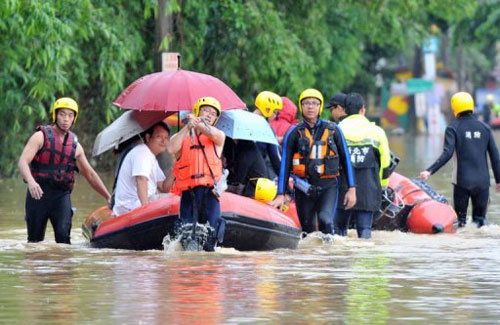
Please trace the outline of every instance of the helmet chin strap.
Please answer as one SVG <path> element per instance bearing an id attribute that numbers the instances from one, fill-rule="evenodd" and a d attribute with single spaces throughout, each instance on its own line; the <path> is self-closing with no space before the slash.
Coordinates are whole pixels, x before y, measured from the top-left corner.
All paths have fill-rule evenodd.
<path id="1" fill-rule="evenodd" d="M 314 124 L 313 125 L 318 121 L 319 117 L 319 115 L 315 118 L 317 119 L 311 120 L 310 120 L 304 116 L 303 115 L 304 121 L 305 121 L 310 124 Z"/>
<path id="2" fill-rule="evenodd" d="M 59 131 L 65 135 L 66 134 L 67 134 L 69 130 L 67 131 L 63 130 L 58 124 L 56 119 L 56 122 L 54 123 L 58 131 Z"/>

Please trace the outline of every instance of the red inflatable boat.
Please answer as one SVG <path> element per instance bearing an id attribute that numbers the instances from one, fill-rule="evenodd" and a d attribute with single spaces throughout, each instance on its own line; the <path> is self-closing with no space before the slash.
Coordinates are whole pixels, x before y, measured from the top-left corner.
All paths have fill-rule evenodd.
<path id="1" fill-rule="evenodd" d="M 395 172 L 391 174 L 389 181 L 389 187 L 393 192 L 392 199 L 384 198 L 382 206 L 383 214 L 374 221 L 373 229 L 380 230 L 395 230 L 408 231 L 420 234 L 451 233 L 456 231 L 458 223 L 456 214 L 453 208 L 448 204 L 444 198 L 433 191 L 431 187 L 422 181 L 414 180 L 413 181 Z"/>
<path id="2" fill-rule="evenodd" d="M 101 207 L 91 213 L 82 226 L 84 235 L 89 240 L 91 247 L 102 248 L 113 248 L 138 250 L 161 249 L 164 237 L 168 235 L 174 236 L 174 222 L 178 218 L 180 197 L 172 194 L 168 195 L 145 206 L 136 209 L 118 217 L 114 217 L 108 207 Z M 282 248 L 296 248 L 301 237 L 301 227 L 293 207 L 285 214 L 270 206 L 254 200 L 231 193 L 225 192 L 221 198 L 221 205 L 222 217 L 226 222 L 223 245 L 221 246 L 234 248 L 241 251 L 256 250 L 260 251 Z"/>
<path id="3" fill-rule="evenodd" d="M 91 247 L 129 249 L 137 250 L 162 249 L 164 237 L 168 235 L 174 236 L 174 223 L 179 213 L 179 196 L 170 194 L 162 198 L 118 217 L 113 216 L 108 207 L 101 207 L 92 212 L 82 226 L 84 235 L 89 240 Z M 289 204 L 288 212 L 284 213 L 272 207 L 249 198 L 226 192 L 221 198 L 222 217 L 226 222 L 223 246 L 243 251 L 254 250 L 259 251 L 283 248 L 296 248 L 301 237 L 301 229 L 294 203 Z M 393 191 L 392 200 L 383 200 L 383 212 L 373 223 L 373 230 L 399 230 L 422 234 L 448 233 L 455 232 L 457 227 L 457 217 L 452 207 L 423 182 L 413 181 L 397 173 L 392 173 L 389 186 Z"/>

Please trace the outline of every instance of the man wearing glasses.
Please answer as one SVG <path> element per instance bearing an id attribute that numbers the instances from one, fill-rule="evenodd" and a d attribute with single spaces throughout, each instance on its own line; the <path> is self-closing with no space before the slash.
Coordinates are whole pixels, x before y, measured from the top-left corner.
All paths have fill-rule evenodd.
<path id="1" fill-rule="evenodd" d="M 333 123 L 320 118 L 324 104 L 323 96 L 317 89 L 306 89 L 299 96 L 299 109 L 304 121 L 289 130 L 283 140 L 283 153 L 278 184 L 278 195 L 273 202 L 274 206 L 279 208 L 283 206 L 288 188 L 288 180 L 292 173 L 296 180 L 309 183 L 307 188 L 295 186 L 295 197 L 298 214 L 303 230 L 308 233 L 318 230 L 326 234 L 333 234 L 333 220 L 337 209 L 338 182 L 339 170 L 345 172 L 348 186 L 349 188 L 342 203 L 345 209 L 350 209 L 356 202 L 356 195 L 351 161 L 345 140 L 341 130 Z"/>

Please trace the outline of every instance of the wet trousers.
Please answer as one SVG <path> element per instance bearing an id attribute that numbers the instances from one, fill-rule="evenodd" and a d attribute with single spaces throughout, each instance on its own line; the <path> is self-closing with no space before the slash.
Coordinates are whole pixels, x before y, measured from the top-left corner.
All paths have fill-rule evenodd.
<path id="1" fill-rule="evenodd" d="M 219 242 L 222 242 L 224 227 L 223 228 L 224 223 L 221 217 L 220 203 L 217 197 L 213 194 L 212 189 L 204 186 L 198 186 L 193 189 L 182 192 L 180 206 L 180 220 L 182 224 L 186 224 L 193 223 L 195 218 L 198 224 L 204 224 L 208 222 L 213 229 L 215 229 Z M 194 215 L 197 209 L 197 216 Z M 196 210 L 194 206 L 196 203 Z"/>
<path id="2" fill-rule="evenodd" d="M 472 221 L 477 224 L 478 228 L 486 224 L 486 216 L 487 208 L 489 201 L 489 187 L 483 188 L 478 188 L 471 190 L 466 189 L 456 185 L 454 185 L 453 199 L 454 201 L 454 208 L 456 212 L 458 217 L 459 227 L 465 226 L 466 222 L 467 212 L 469 201 L 471 198 L 472 206 Z"/>
<path id="3" fill-rule="evenodd" d="M 374 211 L 356 210 L 348 210 L 338 209 L 337 214 L 334 221 L 335 234 L 346 237 L 351 218 L 356 218 L 356 226 L 358 237 L 361 238 L 367 239 L 371 238 L 371 230 L 373 219 Z"/>
<path id="4" fill-rule="evenodd" d="M 51 223 L 55 234 L 55 241 L 58 243 L 70 244 L 70 237 L 73 213 L 71 205 L 70 191 L 43 187 L 44 194 L 40 200 L 35 200 L 30 194 L 28 190 L 25 205 L 25 219 L 27 226 L 28 238 L 28 242 L 39 242 L 44 240 L 48 219 Z"/>
<path id="5" fill-rule="evenodd" d="M 297 211 L 303 232 L 310 233 L 318 230 L 318 225 L 321 232 L 327 234 L 333 234 L 333 221 L 337 207 L 338 187 L 334 185 L 320 191 L 312 196 L 308 196 L 299 190 L 295 190 L 295 196 Z"/>

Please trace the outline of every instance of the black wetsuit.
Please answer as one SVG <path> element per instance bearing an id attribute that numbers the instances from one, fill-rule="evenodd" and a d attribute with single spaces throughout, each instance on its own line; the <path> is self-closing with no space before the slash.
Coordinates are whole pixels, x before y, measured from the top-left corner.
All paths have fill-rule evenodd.
<path id="1" fill-rule="evenodd" d="M 71 191 L 49 183 L 44 183 L 40 182 L 39 184 L 44 192 L 42 198 L 38 200 L 34 199 L 27 190 L 25 205 L 26 215 L 25 219 L 27 224 L 28 242 L 39 242 L 44 240 L 47 223 L 50 220 L 54 230 L 55 240 L 58 243 L 70 244 L 70 237 L 73 212 L 71 202 Z"/>
<path id="2" fill-rule="evenodd" d="M 257 178 L 267 177 L 267 171 L 264 160 L 261 155 L 255 143 L 252 141 L 239 140 L 235 147 L 235 151 L 229 176 L 228 182 L 229 186 L 228 190 L 244 196 L 254 198 L 255 192 L 255 187 Z"/>
<path id="3" fill-rule="evenodd" d="M 458 116 L 457 120 L 451 123 L 446 129 L 444 147 L 441 155 L 427 170 L 433 174 L 439 170 L 450 158 L 454 157 L 453 185 L 454 183 L 454 207 L 459 219 L 459 226 L 465 225 L 469 197 L 472 201 L 473 211 L 473 221 L 480 226 L 484 224 L 486 216 L 487 206 L 489 199 L 489 194 L 490 178 L 487 158 L 487 154 L 489 155 L 496 183 L 500 183 L 500 162 L 499 153 L 491 130 L 489 126 L 482 122 L 477 120 L 469 111 Z"/>
<path id="4" fill-rule="evenodd" d="M 257 142 L 257 147 L 259 150 L 265 163 L 267 173 L 266 177 L 272 180 L 276 178 L 279 174 L 281 163 L 281 157 L 280 153 L 279 146 L 273 144 L 261 142 Z"/>

